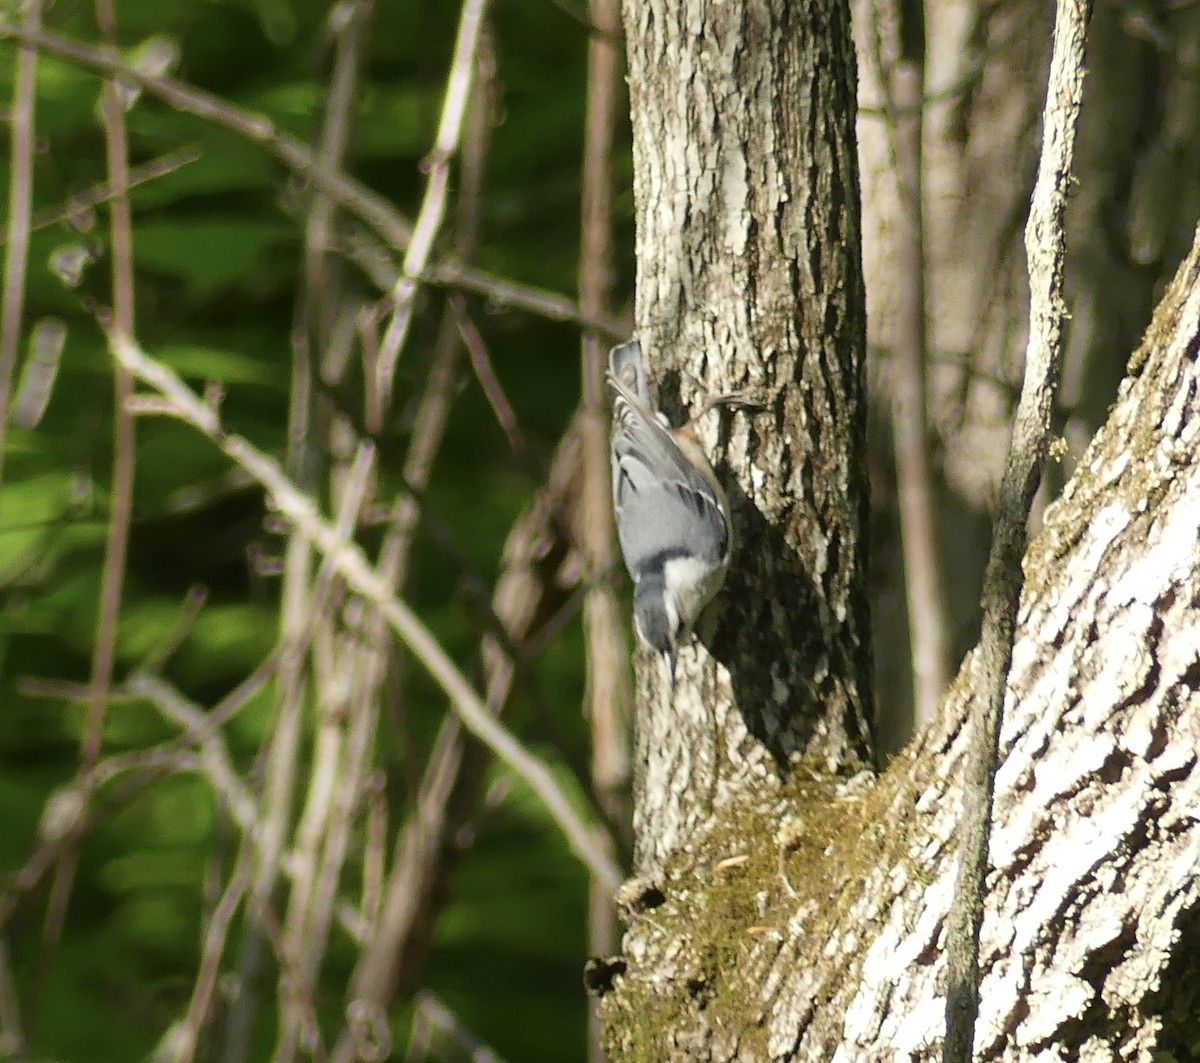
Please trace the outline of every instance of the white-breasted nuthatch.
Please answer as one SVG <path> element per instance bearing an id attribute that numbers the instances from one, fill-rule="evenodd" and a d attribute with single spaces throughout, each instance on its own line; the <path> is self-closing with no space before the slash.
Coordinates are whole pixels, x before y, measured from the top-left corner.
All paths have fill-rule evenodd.
<path id="1" fill-rule="evenodd" d="M 673 687 L 677 651 L 689 636 L 702 611 L 723 584 L 731 552 L 732 534 L 727 499 L 695 433 L 689 428 L 671 429 L 664 416 L 652 409 L 640 343 L 636 339 L 611 349 L 608 381 L 614 397 L 611 454 L 613 496 L 619 545 L 634 585 L 634 625 L 639 637 L 664 658 Z"/>

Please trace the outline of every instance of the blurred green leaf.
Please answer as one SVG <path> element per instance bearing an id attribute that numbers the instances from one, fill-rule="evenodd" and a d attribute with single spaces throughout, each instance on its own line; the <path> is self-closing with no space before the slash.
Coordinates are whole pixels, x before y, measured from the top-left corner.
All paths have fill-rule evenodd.
<path id="1" fill-rule="evenodd" d="M 359 149 L 364 158 L 405 158 L 420 157 L 429 149 L 422 121 L 422 94 L 417 86 L 394 85 L 376 87 L 359 100 L 358 116 L 361 130 Z"/>
<path id="2" fill-rule="evenodd" d="M 227 384 L 252 383 L 276 387 L 280 382 L 281 369 L 287 366 L 288 353 L 281 348 L 277 349 L 275 357 L 264 357 L 264 351 L 224 349 L 200 344 L 168 343 L 154 346 L 154 356 L 170 366 L 179 374 L 190 379 L 203 381 L 216 380 Z"/>
<path id="3" fill-rule="evenodd" d="M 293 238 L 285 225 L 267 220 L 205 218 L 186 220 L 143 220 L 135 225 L 134 244 L 139 268 L 180 280 L 191 297 L 210 297 L 221 290 L 244 285 L 252 287 L 262 285 L 265 276 L 273 275 L 282 267 L 275 257 Z"/>
<path id="4" fill-rule="evenodd" d="M 200 157 L 135 188 L 131 196 L 135 212 L 172 205 L 191 197 L 210 196 L 223 193 L 271 190 L 279 178 L 278 167 L 260 152 L 237 150 L 202 144 L 197 147 Z"/>

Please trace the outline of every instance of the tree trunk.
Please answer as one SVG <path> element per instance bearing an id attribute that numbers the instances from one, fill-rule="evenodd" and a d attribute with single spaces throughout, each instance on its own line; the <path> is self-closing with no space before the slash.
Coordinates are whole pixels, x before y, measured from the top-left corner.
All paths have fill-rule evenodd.
<path id="1" fill-rule="evenodd" d="M 1196 531 L 1200 521 L 1200 229 L 1195 247 L 1164 299 L 1110 417 L 1030 549 L 1006 715 L 981 954 L 983 977 L 975 1058 L 1112 1060 L 1195 1059 L 1200 930 L 1200 768 L 1200 593 Z M 794 778 L 776 810 L 726 820 L 694 841 L 691 858 L 652 894 L 632 895 L 626 972 L 606 1000 L 614 1059 L 937 1060 L 943 1028 L 943 931 L 952 890 L 965 717 L 975 674 L 969 658 L 932 728 L 874 784 Z"/>
<path id="2" fill-rule="evenodd" d="M 679 423 L 682 409 L 698 410 L 703 394 L 745 389 L 764 404 L 761 414 L 707 415 L 697 426 L 731 497 L 736 543 L 726 591 L 698 633 L 695 653 L 684 650 L 673 697 L 653 660 L 641 658 L 642 707 L 638 723 L 635 833 L 638 870 L 657 869 L 728 803 L 776 795 L 794 763 L 809 755 L 829 768 L 867 758 L 872 703 L 865 555 L 867 481 L 864 434 L 865 299 L 861 275 L 857 162 L 854 137 L 855 75 L 848 6 L 841 2 L 802 9 L 788 0 L 754 0 L 745 4 L 630 0 L 625 6 L 634 141 L 638 260 L 637 323 L 660 404 Z"/>
<path id="3" fill-rule="evenodd" d="M 714 390 L 761 388 L 768 412 L 703 429 L 735 496 L 740 541 L 722 611 L 694 661 L 688 656 L 673 700 L 644 666 L 638 749 L 638 877 L 620 892 L 628 923 L 623 957 L 599 980 L 612 1060 L 937 1060 L 944 1028 L 944 931 L 953 885 L 973 659 L 969 658 L 929 730 L 880 777 L 842 772 L 865 747 L 867 625 L 862 602 L 861 298 L 852 124 L 853 64 L 843 12 L 767 13 L 764 2 L 745 5 L 627 5 L 639 228 L 639 325 L 662 394 L 691 393 L 690 372 Z M 1196 530 L 1200 525 L 1200 230 L 1196 244 L 1163 301 L 1110 416 L 1030 549 L 1004 727 L 981 954 L 983 978 L 976 1058 L 1106 1060 L 1195 1059 L 1200 930 L 1200 597 Z"/>

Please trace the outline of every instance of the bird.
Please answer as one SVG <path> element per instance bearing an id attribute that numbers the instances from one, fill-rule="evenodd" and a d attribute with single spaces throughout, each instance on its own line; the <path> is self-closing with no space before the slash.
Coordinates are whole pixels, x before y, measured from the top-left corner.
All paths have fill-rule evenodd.
<path id="1" fill-rule="evenodd" d="M 690 427 L 672 428 L 663 414 L 652 407 L 640 342 L 635 338 L 610 350 L 608 379 L 613 401 L 611 448 L 612 489 L 617 535 L 624 562 L 634 586 L 633 621 L 639 639 L 662 657 L 673 690 L 678 651 L 690 637 L 697 619 L 724 583 L 734 542 L 727 498 L 695 432 Z"/>

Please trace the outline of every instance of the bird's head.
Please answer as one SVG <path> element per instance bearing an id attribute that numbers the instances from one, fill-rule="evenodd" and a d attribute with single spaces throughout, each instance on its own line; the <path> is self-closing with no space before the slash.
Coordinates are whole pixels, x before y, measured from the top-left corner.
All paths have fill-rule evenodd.
<path id="1" fill-rule="evenodd" d="M 674 686 L 675 674 L 676 650 L 682 630 L 682 624 L 677 603 L 661 573 L 647 573 L 635 586 L 633 609 L 635 629 L 643 642 L 661 655 L 666 665 L 670 684 Z"/>

